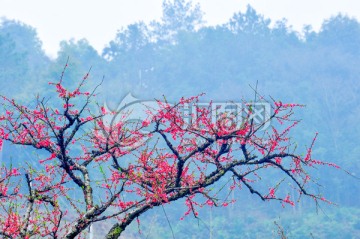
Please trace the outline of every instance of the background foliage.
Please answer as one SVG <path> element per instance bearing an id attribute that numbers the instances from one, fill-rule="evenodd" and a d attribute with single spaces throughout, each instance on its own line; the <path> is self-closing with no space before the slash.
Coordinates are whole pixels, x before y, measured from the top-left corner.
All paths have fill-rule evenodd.
<path id="1" fill-rule="evenodd" d="M 324 21 L 320 32 L 314 32 L 309 26 L 305 26 L 302 32 L 297 32 L 287 25 L 286 20 L 274 23 L 260 15 L 250 5 L 246 12 L 236 13 L 226 24 L 215 26 L 205 26 L 200 8 L 182 0 L 164 1 L 162 20 L 148 24 L 137 22 L 119 30 L 116 36 L 100 54 L 85 40 L 62 42 L 56 59 L 50 59 L 45 55 L 35 29 L 20 22 L 4 20 L 0 26 L 0 93 L 30 103 L 37 93 L 50 97 L 47 83 L 58 78 L 66 59 L 70 56 L 70 67 L 65 77 L 70 81 L 77 81 L 92 66 L 91 76 L 94 87 L 105 76 L 101 89 L 100 99 L 114 109 L 128 92 L 142 99 L 162 98 L 164 94 L 168 100 L 176 100 L 183 96 L 190 96 L 205 92 L 203 100 L 210 99 L 220 102 L 229 100 L 252 99 L 254 91 L 248 86 L 258 84 L 259 93 L 284 101 L 306 104 L 307 108 L 298 115 L 303 121 L 296 133 L 300 147 L 308 145 L 315 132 L 320 132 L 314 151 L 315 156 L 338 164 L 355 176 L 359 175 L 360 162 L 359 127 L 360 111 L 360 22 L 341 14 Z M 175 234 L 176 238 L 235 238 L 250 238 L 277 237 L 274 220 L 280 222 L 289 238 L 320 238 L 356 238 L 360 232 L 360 206 L 359 181 L 341 171 L 329 170 L 322 172 L 314 172 L 320 179 L 324 195 L 339 206 L 323 205 L 317 214 L 314 203 L 305 200 L 300 206 L 284 209 L 276 203 L 264 206 L 260 200 L 245 193 L 233 196 L 240 202 L 228 209 L 217 209 L 201 212 L 201 221 L 189 218 L 183 221 L 179 220 L 185 209 L 180 207 L 165 207 Z M 162 209 L 158 208 L 141 218 L 141 235 L 135 227 L 126 231 L 125 238 L 171 238 L 171 232 Z M 31 151 L 20 158 L 12 146 L 6 145 L 1 160 L 12 158 L 14 164 L 37 157 Z"/>

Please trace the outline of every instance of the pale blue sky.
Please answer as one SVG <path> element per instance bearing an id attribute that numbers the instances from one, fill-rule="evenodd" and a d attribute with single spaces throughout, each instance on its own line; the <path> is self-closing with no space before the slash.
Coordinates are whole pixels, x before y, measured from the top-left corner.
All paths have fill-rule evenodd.
<path id="1" fill-rule="evenodd" d="M 5 17 L 9 19 L 17 19 L 30 25 L 36 28 L 45 50 L 50 55 L 55 56 L 58 49 L 58 44 L 62 40 L 87 38 L 92 45 L 99 51 L 115 36 L 117 30 L 133 22 L 141 20 L 148 22 L 154 19 L 159 19 L 161 15 L 161 6 L 162 0 L 58 0 L 0 0 L 0 17 Z M 205 19 L 209 25 L 220 24 L 225 22 L 236 12 L 245 10 L 247 4 L 251 5 L 260 13 L 273 20 L 278 20 L 284 18 L 288 19 L 288 21 L 296 30 L 300 30 L 304 24 L 312 24 L 315 30 L 319 29 L 323 20 L 324 19 L 341 12 L 360 19 L 360 0 L 354 0 L 235 0 L 193 0 L 194 3 L 199 2 L 203 11 L 205 12 Z"/>

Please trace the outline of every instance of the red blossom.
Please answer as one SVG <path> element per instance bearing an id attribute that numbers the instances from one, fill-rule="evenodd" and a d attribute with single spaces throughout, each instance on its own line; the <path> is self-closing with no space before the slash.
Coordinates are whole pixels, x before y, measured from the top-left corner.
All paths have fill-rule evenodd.
<path id="1" fill-rule="evenodd" d="M 137 123 L 127 121 L 126 115 L 106 112 L 104 106 L 95 112 L 91 111 L 97 106 L 90 105 L 95 94 L 83 91 L 83 83 L 90 75 L 86 74 L 78 86 L 71 90 L 64 87 L 63 82 L 52 83 L 58 96 L 58 107 L 62 105 L 64 110 L 53 108 L 44 101 L 39 101 L 33 108 L 24 106 L 3 96 L 4 115 L 0 115 L 0 149 L 4 141 L 37 149 L 46 155 L 41 154 L 37 168 L 23 167 L 18 168 L 4 167 L 0 169 L 0 232 L 16 237 L 21 233 L 31 229 L 34 237 L 46 237 L 50 235 L 55 238 L 78 236 L 93 222 L 117 220 L 120 225 L 125 227 L 150 208 L 185 198 L 186 211 L 184 215 L 199 216 L 198 209 L 205 206 L 227 206 L 236 200 L 220 199 L 213 187 L 217 186 L 230 191 L 239 190 L 248 190 L 265 200 L 277 200 L 285 204 L 295 205 L 289 195 L 280 192 L 292 190 L 285 185 L 297 185 L 299 194 L 310 196 L 317 200 L 328 202 L 325 198 L 307 191 L 307 184 L 312 183 L 306 169 L 315 165 L 325 165 L 338 168 L 336 165 L 311 158 L 316 135 L 304 156 L 292 153 L 294 149 L 289 133 L 299 123 L 291 117 L 294 110 L 302 105 L 273 102 L 272 127 L 262 130 L 265 124 L 257 125 L 247 118 L 240 124 L 232 124 L 234 119 L 225 115 L 217 119 L 213 119 L 214 107 L 194 107 L 194 112 L 189 113 L 190 121 L 185 120 L 182 109 L 199 104 L 199 96 L 181 99 L 175 104 L 158 101 L 158 109 L 147 111 L 148 117 Z M 271 180 L 263 180 L 262 170 L 271 170 L 282 172 L 287 176 L 288 183 L 270 184 Z M 262 182 L 269 184 L 269 191 L 263 190 Z M 107 116 L 115 117 L 109 122 L 105 121 Z M 26 186 L 29 190 L 21 190 L 19 185 Z M 229 181 L 220 179 L 230 176 Z M 247 114 L 251 113 L 249 109 L 245 109 Z M 231 183 L 222 185 L 224 181 Z M 31 215 L 26 214 L 27 209 Z"/>

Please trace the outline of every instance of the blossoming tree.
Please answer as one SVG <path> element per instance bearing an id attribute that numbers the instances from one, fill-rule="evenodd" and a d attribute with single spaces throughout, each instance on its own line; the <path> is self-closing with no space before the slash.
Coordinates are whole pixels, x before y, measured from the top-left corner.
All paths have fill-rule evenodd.
<path id="1" fill-rule="evenodd" d="M 311 197 L 315 200 L 326 200 L 311 191 L 312 179 L 305 169 L 325 163 L 311 158 L 311 151 L 315 138 L 303 155 L 298 154 L 288 135 L 298 122 L 292 118 L 293 110 L 302 105 L 288 104 L 271 101 L 272 109 L 268 119 L 272 125 L 264 130 L 265 122 L 257 124 L 249 117 L 254 109 L 244 106 L 241 124 L 234 124 L 229 115 L 213 120 L 213 107 L 195 108 L 191 122 L 184 120 L 183 110 L 185 105 L 197 105 L 198 97 L 182 99 L 175 105 L 159 101 L 157 110 L 147 110 L 147 118 L 140 123 L 126 121 L 126 116 L 119 120 L 108 122 L 104 121 L 104 116 L 118 116 L 113 112 L 109 112 L 95 103 L 95 92 L 84 92 L 84 85 L 88 79 L 88 73 L 75 89 L 70 90 L 64 87 L 63 80 L 51 84 L 56 89 L 56 97 L 50 100 L 38 98 L 33 106 L 26 106 L 6 97 L 2 97 L 2 114 L 0 118 L 0 141 L 32 148 L 39 152 L 39 160 L 35 163 L 16 166 L 5 163 L 0 169 L 0 235 L 4 238 L 78 238 L 86 236 L 87 228 L 94 224 L 108 221 L 114 223 L 104 238 L 118 238 L 128 225 L 151 208 L 172 202 L 183 198 L 187 209 L 185 215 L 191 214 L 197 217 L 199 208 L 206 206 L 225 206 L 236 201 L 215 191 L 213 185 L 228 188 L 229 192 L 236 190 L 248 190 L 265 201 L 277 200 L 284 204 L 293 204 L 302 195 Z M 268 186 L 271 180 L 259 176 L 262 171 L 267 172 L 271 170 L 283 174 L 289 183 L 278 183 Z M 298 196 L 285 193 L 290 184 L 289 192 L 296 188 Z"/>

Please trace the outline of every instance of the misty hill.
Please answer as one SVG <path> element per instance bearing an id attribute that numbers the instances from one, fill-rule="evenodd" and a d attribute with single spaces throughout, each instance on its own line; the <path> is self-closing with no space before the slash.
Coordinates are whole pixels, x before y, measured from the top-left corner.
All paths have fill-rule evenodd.
<path id="1" fill-rule="evenodd" d="M 56 59 L 51 60 L 45 55 L 35 29 L 23 23 L 5 20 L 0 27 L 0 93 L 8 96 L 12 96 L 26 102 L 31 102 L 37 92 L 47 97 L 51 96 L 47 83 L 58 79 L 67 58 L 70 58 L 70 66 L 65 76 L 69 83 L 79 80 L 91 67 L 92 85 L 96 85 L 104 78 L 100 91 L 101 101 L 115 107 L 127 93 L 131 92 L 140 99 L 162 98 L 164 94 L 168 100 L 175 101 L 183 96 L 191 96 L 206 93 L 202 100 L 212 99 L 218 102 L 224 102 L 230 100 L 253 100 L 254 92 L 250 86 L 258 85 L 258 93 L 286 102 L 294 102 L 308 105 L 298 115 L 303 121 L 296 134 L 300 148 L 310 144 L 315 133 L 319 131 L 319 137 L 314 149 L 315 156 L 338 164 L 351 174 L 359 176 L 360 162 L 360 127 L 359 123 L 360 113 L 360 22 L 341 14 L 324 21 L 320 31 L 316 32 L 306 25 L 301 33 L 291 29 L 284 20 L 273 24 L 249 6 L 246 12 L 236 13 L 226 24 L 215 26 L 204 26 L 202 13 L 198 6 L 168 3 L 164 5 L 162 20 L 148 24 L 138 22 L 121 29 L 99 56 L 96 50 L 85 40 L 62 42 Z M 359 182 L 343 172 L 329 169 L 325 172 L 315 172 L 321 179 L 324 194 L 331 200 L 342 206 L 328 223 L 327 227 L 334 227 L 337 216 L 350 223 L 336 229 L 339 233 L 335 235 L 325 229 L 318 238 L 350 238 L 360 234 L 360 220 L 353 215 L 359 212 L 360 205 Z M 321 224 L 327 219 L 310 214 L 304 216 L 299 214 L 290 219 L 295 223 L 297 218 L 308 217 Z M 253 207 L 261 201 L 257 201 L 249 206 L 237 206 L 237 210 L 261 212 Z M 269 215 L 273 215 L 276 210 L 259 207 L 263 213 L 268 209 Z M 3 158 L 11 155 L 17 157 L 10 149 L 4 153 Z M 316 230 L 310 225 L 303 223 L 304 230 Z M 166 230 L 166 223 L 159 222 L 159 230 Z M 230 232 L 221 238 L 233 238 L 234 232 Z M 307 235 L 299 233 L 290 238 L 304 238 L 297 235 Z M 297 212 L 306 210 L 307 204 L 301 209 L 296 209 Z M 271 221 L 273 216 L 261 215 Z M 239 221 L 245 231 L 245 221 Z M 343 230 L 347 231 L 349 237 L 344 237 Z M 292 230 L 297 227 L 289 225 L 287 229 Z M 271 231 L 274 227 L 270 227 L 264 233 Z M 218 214 L 219 221 L 225 220 Z M 254 228 L 261 225 L 254 222 Z M 179 224 L 179 229 L 185 226 Z"/>

